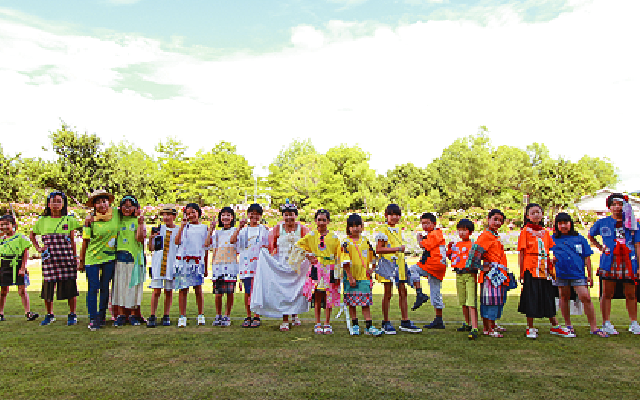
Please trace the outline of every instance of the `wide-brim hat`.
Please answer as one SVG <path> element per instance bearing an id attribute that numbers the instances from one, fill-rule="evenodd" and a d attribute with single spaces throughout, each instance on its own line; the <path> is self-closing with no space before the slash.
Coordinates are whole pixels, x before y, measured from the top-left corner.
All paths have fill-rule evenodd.
<path id="1" fill-rule="evenodd" d="M 94 202 L 97 197 L 104 196 L 108 198 L 109 203 L 113 203 L 114 199 L 114 195 L 113 195 L 102 189 L 98 189 L 91 193 L 86 203 L 84 204 L 88 207 L 92 207 L 94 206 Z"/>
<path id="2" fill-rule="evenodd" d="M 160 216 L 161 215 L 165 213 L 177 215 L 177 211 L 175 207 L 169 206 L 164 206 L 159 212 Z"/>

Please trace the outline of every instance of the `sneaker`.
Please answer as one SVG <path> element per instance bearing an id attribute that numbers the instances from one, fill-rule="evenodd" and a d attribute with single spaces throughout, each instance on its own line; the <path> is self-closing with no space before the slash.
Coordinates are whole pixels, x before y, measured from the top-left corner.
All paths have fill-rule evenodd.
<path id="1" fill-rule="evenodd" d="M 386 335 L 394 335 L 397 333 L 390 321 L 385 321 L 382 326 L 382 329 Z"/>
<path id="2" fill-rule="evenodd" d="M 54 322 L 56 320 L 53 314 L 46 314 L 43 321 L 40 324 L 40 326 L 45 326 L 49 325 Z"/>
<path id="3" fill-rule="evenodd" d="M 538 336 L 538 330 L 535 328 L 528 328 L 526 331 L 526 336 L 527 338 L 536 339 Z"/>
<path id="4" fill-rule="evenodd" d="M 119 315 L 113 323 L 113 326 L 116 327 L 121 327 L 125 325 L 126 323 L 126 316 L 122 315 Z"/>
<path id="5" fill-rule="evenodd" d="M 431 329 L 445 329 L 445 325 L 442 319 L 440 318 L 435 318 L 430 324 L 424 325 L 424 328 Z"/>
<path id="6" fill-rule="evenodd" d="M 244 328 L 248 328 L 251 327 L 251 319 L 250 317 L 246 317 L 243 322 L 241 326 Z"/>
<path id="7" fill-rule="evenodd" d="M 231 321 L 229 316 L 223 316 L 220 321 L 221 326 L 226 327 L 230 326 L 231 325 Z"/>
<path id="8" fill-rule="evenodd" d="M 170 318 L 169 315 L 164 315 L 162 319 L 162 325 L 165 326 L 170 326 L 171 324 Z"/>
<path id="9" fill-rule="evenodd" d="M 302 324 L 301 320 L 297 315 L 293 318 L 293 322 L 292 325 L 295 326 L 301 326 Z"/>
<path id="10" fill-rule="evenodd" d="M 27 319 L 27 321 L 32 321 L 36 320 L 39 316 L 39 314 L 38 313 L 28 312 L 25 316 Z"/>
<path id="11" fill-rule="evenodd" d="M 314 333 L 319 334 L 323 334 L 323 330 L 322 325 L 321 323 L 316 323 L 314 327 Z"/>
<path id="12" fill-rule="evenodd" d="M 178 320 L 178 327 L 186 327 L 187 325 L 187 320 L 186 316 L 180 316 Z"/>
<path id="13" fill-rule="evenodd" d="M 558 335 L 563 337 L 567 337 L 572 338 L 577 336 L 574 334 L 568 329 L 559 325 L 560 326 L 555 327 L 551 327 L 550 332 L 551 334 Z"/>
<path id="14" fill-rule="evenodd" d="M 632 321 L 632 323 L 630 325 L 628 331 L 636 335 L 640 335 L 640 323 L 639 325 L 637 321 Z"/>
<path id="15" fill-rule="evenodd" d="M 261 325 L 261 321 L 259 317 L 254 317 L 251 324 L 251 328 L 256 328 L 260 326 Z"/>
<path id="16" fill-rule="evenodd" d="M 3 314 L 0 314 L 0 321 L 6 321 L 6 320 Z"/>
<path id="17" fill-rule="evenodd" d="M 147 328 L 155 328 L 157 324 L 156 321 L 156 316 L 154 315 L 150 315 L 147 321 Z"/>
<path id="18" fill-rule="evenodd" d="M 202 326 L 206 325 L 205 324 L 205 316 L 203 314 L 199 314 L 197 318 L 197 325 Z"/>
<path id="19" fill-rule="evenodd" d="M 331 325 L 325 324 L 323 330 L 323 334 L 333 334 L 333 331 Z"/>
<path id="20" fill-rule="evenodd" d="M 350 335 L 360 335 L 359 325 L 352 325 L 350 332 Z"/>
<path id="21" fill-rule="evenodd" d="M 606 321 L 603 323 L 602 330 L 603 331 L 610 335 L 615 335 L 619 334 L 619 333 L 611 323 L 610 321 Z"/>
<path id="22" fill-rule="evenodd" d="M 77 325 L 77 316 L 75 313 L 71 313 L 69 314 L 68 315 L 67 322 L 67 326 Z"/>
<path id="23" fill-rule="evenodd" d="M 402 321 L 399 327 L 401 331 L 412 333 L 421 333 L 422 329 L 416 326 L 410 321 Z"/>
<path id="24" fill-rule="evenodd" d="M 140 322 L 137 316 L 134 315 L 130 315 L 128 318 L 128 320 L 131 326 L 139 326 L 140 324 Z"/>
<path id="25" fill-rule="evenodd" d="M 284 332 L 289 331 L 289 323 L 287 322 L 282 322 L 279 328 L 280 331 Z"/>
<path id="26" fill-rule="evenodd" d="M 220 315 L 216 315 L 212 324 L 212 326 L 221 326 L 222 316 Z"/>
<path id="27" fill-rule="evenodd" d="M 477 329 L 473 329 L 469 332 L 468 336 L 469 340 L 476 340 L 478 337 L 478 331 Z"/>
<path id="28" fill-rule="evenodd" d="M 429 296 L 425 294 L 419 294 L 418 296 L 417 294 L 414 304 L 411 309 L 413 311 L 417 310 L 421 305 L 429 301 Z"/>
<path id="29" fill-rule="evenodd" d="M 100 329 L 100 324 L 98 320 L 96 318 L 89 323 L 88 328 L 91 331 L 96 331 Z"/>
<path id="30" fill-rule="evenodd" d="M 470 332 L 472 329 L 471 325 L 467 325 L 466 323 L 463 323 L 461 327 L 457 328 L 456 331 L 461 332 Z"/>
<path id="31" fill-rule="evenodd" d="M 365 329 L 365 335 L 369 335 L 375 337 L 379 337 L 385 333 L 383 331 L 378 329 L 373 326 L 372 326 L 369 328 Z"/>

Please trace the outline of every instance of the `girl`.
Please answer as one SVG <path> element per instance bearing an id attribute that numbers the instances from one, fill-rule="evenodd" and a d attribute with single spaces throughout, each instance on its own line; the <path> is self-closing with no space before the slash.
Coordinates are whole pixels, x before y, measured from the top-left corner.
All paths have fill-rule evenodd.
<path id="1" fill-rule="evenodd" d="M 203 310 L 202 286 L 204 278 L 208 276 L 208 252 L 205 248 L 208 230 L 205 225 L 200 224 L 201 209 L 196 203 L 189 203 L 185 207 L 183 216 L 179 230 L 175 238 L 175 244 L 179 246 L 174 267 L 175 289 L 179 291 L 179 308 L 180 316 L 178 322 L 178 327 L 186 327 L 187 323 L 186 312 L 187 296 L 190 287 L 194 287 L 198 312 L 197 325 L 205 325 Z"/>
<path id="2" fill-rule="evenodd" d="M 17 285 L 24 309 L 26 318 L 30 321 L 34 320 L 39 316 L 30 311 L 30 303 L 29 296 L 25 289 L 25 277 L 28 273 L 26 268 L 28 257 L 28 250 L 31 244 L 27 238 L 22 235 L 16 233 L 17 224 L 15 218 L 11 215 L 3 215 L 0 219 L 0 233 L 4 236 L 0 240 L 0 321 L 5 321 L 4 314 L 4 309 L 9 290 L 9 286 Z"/>
<path id="3" fill-rule="evenodd" d="M 496 325 L 495 321 L 501 317 L 506 299 L 506 287 L 509 281 L 508 274 L 507 260 L 504 248 L 499 238 L 498 231 L 504 222 L 505 216 L 499 209 L 492 209 L 488 215 L 488 229 L 483 232 L 471 247 L 468 258 L 471 263 L 470 267 L 479 270 L 478 281 L 481 285 L 480 292 L 481 296 L 480 313 L 483 320 L 484 334 L 498 339 L 504 336 L 500 333 L 504 329 Z"/>
<path id="4" fill-rule="evenodd" d="M 113 195 L 103 190 L 96 190 L 89 197 L 86 206 L 93 207 L 93 213 L 88 215 L 85 224 L 82 235 L 83 241 L 80 253 L 80 261 L 78 269 L 82 271 L 86 270 L 88 283 L 87 300 L 87 308 L 90 319 L 89 329 L 96 332 L 104 322 L 109 300 L 109 285 L 114 273 L 116 253 L 116 240 L 119 228 L 119 214 L 112 211 L 111 204 L 114 199 Z M 99 314 L 97 302 L 98 290 L 100 294 Z"/>
<path id="5" fill-rule="evenodd" d="M 340 256 L 344 270 L 343 284 L 344 290 L 344 303 L 349 306 L 349 312 L 352 322 L 351 335 L 359 335 L 360 331 L 356 311 L 356 306 L 361 306 L 366 325 L 365 334 L 376 337 L 381 336 L 384 332 L 373 327 L 370 309 L 372 303 L 371 276 L 373 269 L 369 267 L 375 257 L 373 248 L 366 238 L 361 238 L 363 223 L 361 217 L 355 213 L 348 216 L 346 233 L 349 237 L 342 244 Z"/>
<path id="6" fill-rule="evenodd" d="M 263 213 L 262 207 L 258 204 L 251 204 L 247 211 L 249 226 L 245 227 L 247 221 L 243 218 L 239 223 L 239 227 L 229 241 L 233 244 L 237 243 L 237 248 L 240 252 L 239 261 L 239 277 L 242 281 L 245 293 L 244 299 L 247 316 L 244 320 L 242 327 L 259 327 L 261 323 L 260 316 L 256 312 L 252 320 L 250 305 L 252 288 L 260 251 L 259 249 L 268 247 L 268 242 L 269 232 L 268 228 L 259 223 Z"/>
<path id="7" fill-rule="evenodd" d="M 601 308 L 603 319 L 603 331 L 610 335 L 619 333 L 610 321 L 611 303 L 617 283 L 622 283 L 626 300 L 626 306 L 630 320 L 629 331 L 635 334 L 640 334 L 640 326 L 637 321 L 637 312 L 636 291 L 634 280 L 638 279 L 638 263 L 637 258 L 640 253 L 640 226 L 635 220 L 633 210 L 628 202 L 628 198 L 619 193 L 613 193 L 606 200 L 606 204 L 611 212 L 611 216 L 600 219 L 591 227 L 588 238 L 591 243 L 602 252 L 598 271 L 598 275 L 601 279 L 602 294 L 601 299 Z M 595 238 L 596 236 L 602 236 L 602 245 Z"/>
<path id="8" fill-rule="evenodd" d="M 136 326 L 141 324 L 135 313 L 139 311 L 143 294 L 143 286 L 145 270 L 144 241 L 146 237 L 146 228 L 144 222 L 144 213 L 140 211 L 140 207 L 136 197 L 128 195 L 121 200 L 118 213 L 120 218 L 116 249 L 116 264 L 114 272 L 112 291 L 112 306 L 117 317 L 114 326 L 120 327 L 125 325 L 127 317 L 131 325 Z"/>
<path id="9" fill-rule="evenodd" d="M 333 334 L 330 323 L 331 309 L 340 305 L 340 270 L 335 265 L 339 254 L 340 244 L 338 237 L 334 234 L 329 234 L 327 225 L 330 221 L 330 215 L 327 210 L 321 209 L 316 211 L 314 218 L 317 226 L 317 231 L 308 234 L 297 243 L 307 254 L 307 258 L 312 265 L 309 271 L 302 293 L 315 308 L 315 315 L 316 323 L 314 329 L 315 334 Z M 321 307 L 325 307 L 325 323 L 323 328 L 321 321 Z"/>
<path id="10" fill-rule="evenodd" d="M 577 293 L 579 300 L 583 303 L 592 334 L 605 338 L 609 336 L 607 333 L 597 328 L 595 313 L 587 285 L 592 288 L 594 284 L 590 257 L 593 253 L 586 239 L 575 231 L 573 222 L 569 214 L 562 212 L 555 217 L 553 240 L 555 244 L 551 249 L 555 255 L 553 260 L 556 276 L 554 283 L 560 290 L 560 308 L 567 328 L 571 333 L 575 334 L 570 318 L 569 303 L 572 287 Z M 585 266 L 589 275 L 585 277 Z"/>
<path id="11" fill-rule="evenodd" d="M 541 205 L 530 203 L 525 207 L 524 227 L 521 231 L 518 242 L 519 258 L 520 280 L 523 286 L 518 309 L 519 313 L 526 314 L 528 327 L 526 337 L 534 339 L 538 337 L 538 331 L 533 325 L 534 318 L 549 318 L 551 325 L 550 333 L 566 337 L 576 337 L 569 330 L 559 325 L 555 316 L 556 312 L 555 301 L 556 294 L 550 278 L 554 276 L 553 266 L 550 261 L 549 249 L 555 245 L 547 230 L 542 226 L 543 212 Z"/>
<path id="12" fill-rule="evenodd" d="M 210 247 L 214 252 L 213 256 L 211 277 L 213 284 L 213 292 L 215 296 L 216 316 L 212 326 L 231 326 L 230 313 L 233 305 L 234 295 L 234 291 L 237 279 L 238 269 L 236 244 L 231 243 L 231 238 L 238 235 L 235 226 L 235 214 L 233 209 L 229 207 L 224 207 L 219 212 L 217 221 L 219 226 L 222 230 L 214 231 L 215 227 L 215 221 L 212 222 L 207 236 L 207 240 L 205 245 Z M 227 299 L 226 307 L 224 316 L 222 316 L 222 299 L 225 294 Z"/>
<path id="13" fill-rule="evenodd" d="M 77 285 L 77 270 L 78 262 L 74 237 L 77 229 L 81 228 L 81 223 L 73 216 L 68 214 L 68 202 L 67 197 L 63 192 L 55 191 L 48 195 L 44 212 L 34 226 L 30 236 L 31 242 L 36 250 L 41 253 L 43 281 L 42 285 L 41 296 L 45 303 L 46 315 L 41 325 L 46 326 L 55 320 L 53 310 L 53 298 L 57 288 L 57 300 L 68 300 L 69 312 L 66 325 L 73 325 L 77 324 L 76 308 L 78 292 Z M 42 235 L 43 246 L 39 245 L 36 235 Z"/>

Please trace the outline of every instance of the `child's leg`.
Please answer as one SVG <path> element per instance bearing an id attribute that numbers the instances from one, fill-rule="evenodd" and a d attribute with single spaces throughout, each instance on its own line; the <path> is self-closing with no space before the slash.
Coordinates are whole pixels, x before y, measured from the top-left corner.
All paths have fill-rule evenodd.
<path id="1" fill-rule="evenodd" d="M 71 314 L 75 314 L 77 306 L 77 296 L 75 296 L 68 299 L 69 313 Z"/>
<path id="2" fill-rule="evenodd" d="M 616 281 L 602 279 L 602 284 L 601 310 L 602 313 L 603 321 L 610 321 L 611 303 L 614 293 L 616 285 Z"/>
<path id="3" fill-rule="evenodd" d="M 478 315 L 477 308 L 475 307 L 468 307 L 468 312 L 471 322 L 472 329 L 478 329 Z"/>
<path id="4" fill-rule="evenodd" d="M 353 320 L 351 321 L 357 320 L 356 306 L 349 305 L 349 317 Z M 363 317 L 364 315 L 364 306 L 363 308 Z"/>
<path id="5" fill-rule="evenodd" d="M 25 285 L 18 285 L 18 291 L 20 298 L 21 296 L 22 303 L 25 313 L 25 314 L 30 312 L 30 301 L 28 293 L 26 292 Z"/>
<path id="6" fill-rule="evenodd" d="M 462 306 L 463 317 L 464 315 L 465 324 L 470 325 L 470 320 L 469 307 L 465 305 Z"/>
<path id="7" fill-rule="evenodd" d="M 389 321 L 389 315 L 390 301 L 392 296 L 393 284 L 392 282 L 385 282 L 383 283 L 384 287 L 384 293 L 382 302 L 382 306 L 383 320 L 385 321 Z"/>
<path id="8" fill-rule="evenodd" d="M 186 311 L 187 297 L 189 290 L 189 288 L 183 288 L 185 289 L 180 289 L 179 294 L 179 312 L 181 316 L 186 316 Z"/>
<path id="9" fill-rule="evenodd" d="M 403 321 L 409 320 L 408 315 L 407 292 L 407 290 L 406 286 L 404 282 L 400 282 L 398 285 L 399 301 L 399 306 L 401 313 L 401 317 Z"/>
<path id="10" fill-rule="evenodd" d="M 365 321 L 372 321 L 370 309 L 370 306 L 362 306 L 362 314 Z M 355 307 L 354 308 L 355 310 Z"/>
<path id="11" fill-rule="evenodd" d="M 325 323 L 326 325 L 330 325 L 330 321 L 332 308 L 328 306 L 327 306 L 325 310 Z"/>
<path id="12" fill-rule="evenodd" d="M 2 286 L 0 292 L 0 314 L 4 315 L 4 310 L 6 302 L 7 296 L 9 289 L 9 287 L 7 286 Z"/>
<path id="13" fill-rule="evenodd" d="M 53 314 L 53 301 L 49 301 L 45 300 L 45 309 L 47 314 Z"/>
<path id="14" fill-rule="evenodd" d="M 637 309 L 636 292 L 635 285 L 632 281 L 631 283 L 624 283 L 624 290 L 626 302 L 626 307 L 631 321 L 637 321 Z"/>
<path id="15" fill-rule="evenodd" d="M 321 314 L 322 294 L 322 292 L 318 290 L 315 290 L 314 295 L 314 310 L 315 314 L 316 324 L 320 324 Z"/>
<path id="16" fill-rule="evenodd" d="M 590 326 L 590 331 L 593 332 L 597 330 L 597 322 L 594 307 L 587 286 L 574 286 L 574 290 L 577 292 L 578 298 L 583 304 L 584 309 Z M 566 324 L 569 325 L 569 323 Z"/>
<path id="17" fill-rule="evenodd" d="M 216 315 L 222 315 L 222 294 L 220 293 L 216 293 L 215 296 L 215 303 Z"/>
<path id="18" fill-rule="evenodd" d="M 172 303 L 172 297 L 173 291 L 169 289 L 165 289 L 164 294 L 164 315 L 168 315 L 170 314 L 170 310 Z"/>
<path id="19" fill-rule="evenodd" d="M 231 312 L 233 306 L 234 300 L 234 293 L 227 293 L 226 312 L 225 316 L 229 316 Z"/>
<path id="20" fill-rule="evenodd" d="M 201 284 L 196 286 L 194 286 L 194 291 L 196 296 L 196 300 L 198 311 L 198 315 L 204 314 L 203 313 L 204 303 L 203 299 L 202 288 Z"/>
<path id="21" fill-rule="evenodd" d="M 526 320 L 527 318 L 527 324 L 528 328 L 532 328 L 534 327 L 533 323 L 534 319 L 532 318 L 527 317 Z"/>
<path id="22" fill-rule="evenodd" d="M 571 286 L 567 285 L 568 286 L 559 286 L 560 296 L 560 307 L 562 316 L 567 326 L 571 326 L 571 318 L 569 308 L 569 304 L 571 292 Z"/>
<path id="23" fill-rule="evenodd" d="M 155 316 L 156 315 L 159 299 L 161 293 L 161 289 L 159 288 L 154 288 L 152 293 L 151 302 L 151 307 L 150 314 Z"/>

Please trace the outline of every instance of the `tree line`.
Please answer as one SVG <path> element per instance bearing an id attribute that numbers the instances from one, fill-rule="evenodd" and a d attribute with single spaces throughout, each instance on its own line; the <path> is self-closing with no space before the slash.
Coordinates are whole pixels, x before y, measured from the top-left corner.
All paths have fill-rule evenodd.
<path id="1" fill-rule="evenodd" d="M 295 140 L 277 154 L 269 166 L 267 177 L 258 177 L 247 159 L 236 152 L 236 146 L 223 140 L 209 150 L 199 150 L 194 156 L 187 156 L 187 147 L 177 138 L 168 138 L 158 143 L 152 156 L 127 141 L 106 145 L 96 134 L 80 133 L 63 123 L 60 128 L 49 133 L 50 147 L 44 149 L 54 153 L 53 159 L 29 158 L 4 153 L 0 144 L 0 167 L 7 172 L 0 175 L 0 199 L 4 202 L 43 202 L 50 189 L 62 190 L 82 203 L 91 190 L 102 187 L 118 197 L 134 193 L 146 204 L 194 202 L 218 207 L 254 201 L 254 195 L 259 194 L 258 201 L 264 204 L 268 198 L 275 207 L 288 199 L 303 207 L 324 208 L 336 212 L 350 210 L 381 211 L 390 202 L 398 203 L 403 209 L 414 211 L 429 210 L 439 212 L 473 207 L 488 208 L 519 208 L 525 196 L 545 207 L 567 207 L 582 196 L 616 183 L 618 178 L 611 161 L 586 155 L 576 162 L 561 157 L 553 158 L 544 144 L 532 143 L 524 149 L 510 146 L 492 146 L 487 127 L 481 127 L 477 133 L 454 141 L 424 169 L 407 162 L 381 175 L 369 167 L 370 155 L 357 146 L 341 145 L 333 147 L 323 154 L 317 151 L 310 140 Z"/>

